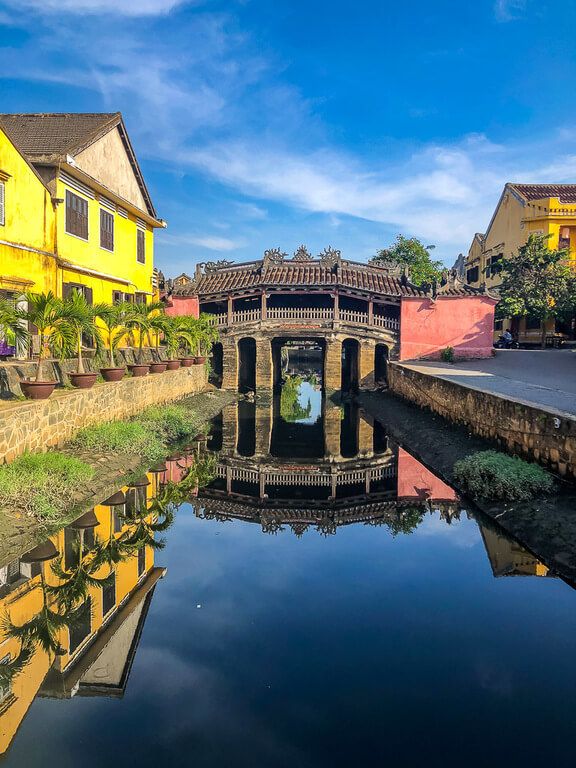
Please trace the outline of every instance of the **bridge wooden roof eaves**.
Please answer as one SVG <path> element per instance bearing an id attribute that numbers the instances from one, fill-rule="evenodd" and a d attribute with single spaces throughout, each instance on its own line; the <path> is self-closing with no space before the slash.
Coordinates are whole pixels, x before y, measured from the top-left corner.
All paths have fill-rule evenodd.
<path id="1" fill-rule="evenodd" d="M 256 289 L 260 290 L 278 288 L 305 289 L 341 288 L 378 296 L 387 296 L 399 298 L 403 296 L 419 297 L 426 295 L 414 285 L 390 274 L 388 270 L 357 262 L 343 261 L 337 268 L 326 265 L 320 261 L 300 262 L 289 261 L 278 264 L 264 265 L 263 261 L 236 265 L 204 273 L 197 279 L 174 290 L 174 296 L 197 295 L 201 297 L 212 297 L 249 289 Z"/>

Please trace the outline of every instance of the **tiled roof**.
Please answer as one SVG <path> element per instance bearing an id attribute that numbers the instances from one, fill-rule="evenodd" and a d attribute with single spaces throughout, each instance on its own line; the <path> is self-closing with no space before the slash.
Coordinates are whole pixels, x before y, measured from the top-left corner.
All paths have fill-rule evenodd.
<path id="1" fill-rule="evenodd" d="M 105 133 L 121 121 L 121 113 L 42 113 L 0 114 L 0 123 L 17 145 L 20 150 L 30 156 L 74 154 L 90 144 L 97 137 Z"/>
<path id="2" fill-rule="evenodd" d="M 576 203 L 576 184 L 518 184 L 514 183 L 509 185 L 523 197 L 527 200 L 536 200 L 553 197 L 564 203 Z"/>
<path id="3" fill-rule="evenodd" d="M 396 297 L 407 296 L 424 296 L 424 292 L 401 277 L 390 274 L 389 270 L 355 262 L 343 261 L 336 267 L 326 265 L 321 261 L 312 260 L 305 262 L 285 261 L 281 263 L 265 265 L 263 261 L 252 262 L 209 271 L 186 285 L 175 287 L 174 296 L 198 295 L 207 296 L 254 288 L 290 287 L 295 288 L 322 288 L 339 287 L 353 289 L 363 293 L 377 294 Z M 450 288 L 446 285 L 438 290 L 445 295 L 469 295 L 477 292 L 467 286 L 462 288 Z"/>

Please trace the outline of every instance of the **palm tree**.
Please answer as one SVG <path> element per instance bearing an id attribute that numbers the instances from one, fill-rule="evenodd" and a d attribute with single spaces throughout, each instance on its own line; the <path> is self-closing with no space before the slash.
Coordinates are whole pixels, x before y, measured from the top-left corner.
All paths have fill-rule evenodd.
<path id="1" fill-rule="evenodd" d="M 187 323 L 183 322 L 188 319 L 184 317 L 171 317 L 165 316 L 163 330 L 168 360 L 172 360 L 182 346 L 191 348 L 194 343 L 194 336 Z"/>
<path id="2" fill-rule="evenodd" d="M 3 340 L 9 345 L 14 346 L 25 343 L 29 336 L 29 332 L 24 324 L 26 320 L 26 315 L 24 311 L 19 309 L 10 301 L 6 299 L 0 299 L 0 341 Z"/>
<path id="3" fill-rule="evenodd" d="M 90 336 L 94 341 L 97 348 L 101 346 L 102 340 L 99 327 L 96 322 L 96 318 L 100 305 L 95 307 L 88 303 L 84 295 L 78 291 L 73 291 L 62 303 L 62 313 L 66 323 L 69 325 L 74 335 L 74 343 L 77 360 L 77 374 L 84 374 L 85 370 L 82 352 L 83 335 Z"/>
<path id="4" fill-rule="evenodd" d="M 148 304 L 127 304 L 126 321 L 126 326 L 131 330 L 133 341 L 137 331 L 138 335 L 138 354 L 137 359 L 139 363 L 142 363 L 142 359 L 144 340 L 149 337 L 150 332 L 154 329 L 154 319 L 164 308 L 163 302 L 153 302 Z"/>
<path id="5" fill-rule="evenodd" d="M 114 354 L 124 336 L 128 333 L 129 329 L 127 325 L 127 306 L 131 307 L 132 305 L 125 303 L 111 305 L 101 304 L 94 306 L 95 314 L 103 326 L 102 331 L 108 348 L 110 367 L 116 369 L 116 364 Z"/>
<path id="6" fill-rule="evenodd" d="M 50 291 L 46 293 L 38 293 L 26 292 L 25 297 L 28 306 L 23 316 L 38 329 L 40 346 L 35 378 L 36 383 L 42 381 L 43 362 L 51 349 L 63 351 L 71 348 L 74 341 L 74 334 L 72 328 L 67 321 L 63 308 L 63 302 Z"/>

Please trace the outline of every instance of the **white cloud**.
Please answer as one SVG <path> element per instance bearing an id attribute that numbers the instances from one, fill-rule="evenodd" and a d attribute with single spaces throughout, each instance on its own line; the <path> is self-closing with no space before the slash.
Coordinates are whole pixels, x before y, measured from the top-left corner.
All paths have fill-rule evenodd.
<path id="1" fill-rule="evenodd" d="M 22 10 L 27 8 L 44 13 L 57 13 L 68 12 L 72 13 L 109 14 L 129 16 L 152 16 L 165 14 L 179 6 L 189 3 L 189 0 L 15 0 L 10 0 L 11 4 Z"/>
<path id="2" fill-rule="evenodd" d="M 214 251 L 220 251 L 224 252 L 236 250 L 244 245 L 244 241 L 209 235 L 182 234 L 176 235 L 168 234 L 163 234 L 162 241 L 163 245 L 180 247 L 185 246 L 195 246 Z"/>
<path id="3" fill-rule="evenodd" d="M 502 22 L 508 22 L 516 20 L 522 16 L 526 8 L 526 0 L 496 0 L 494 7 L 494 13 L 497 21 Z"/>

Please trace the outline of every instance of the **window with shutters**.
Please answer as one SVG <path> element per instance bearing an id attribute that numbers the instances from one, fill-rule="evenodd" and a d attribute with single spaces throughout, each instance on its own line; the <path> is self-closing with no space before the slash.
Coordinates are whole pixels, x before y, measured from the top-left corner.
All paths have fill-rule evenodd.
<path id="1" fill-rule="evenodd" d="M 136 305 L 137 304 L 146 304 L 147 302 L 146 297 L 146 293 L 140 292 L 136 292 L 134 296 Z"/>
<path id="2" fill-rule="evenodd" d="M 145 262 L 145 232 L 139 228 L 137 231 L 137 262 L 144 264 Z"/>
<path id="3" fill-rule="evenodd" d="M 124 301 L 124 296 L 123 292 L 115 290 L 113 291 L 112 292 L 112 303 L 115 304 L 120 304 Z"/>
<path id="4" fill-rule="evenodd" d="M 116 578 L 114 572 L 102 587 L 102 613 L 104 618 L 115 606 L 116 602 Z"/>
<path id="5" fill-rule="evenodd" d="M 5 226 L 5 183 L 0 180 L 0 226 Z"/>
<path id="6" fill-rule="evenodd" d="M 66 232 L 86 240 L 88 239 L 88 201 L 66 189 L 66 225 L 65 223 Z"/>
<path id="7" fill-rule="evenodd" d="M 114 215 L 108 211 L 100 208 L 100 247 L 107 250 L 112 251 L 114 250 Z"/>

